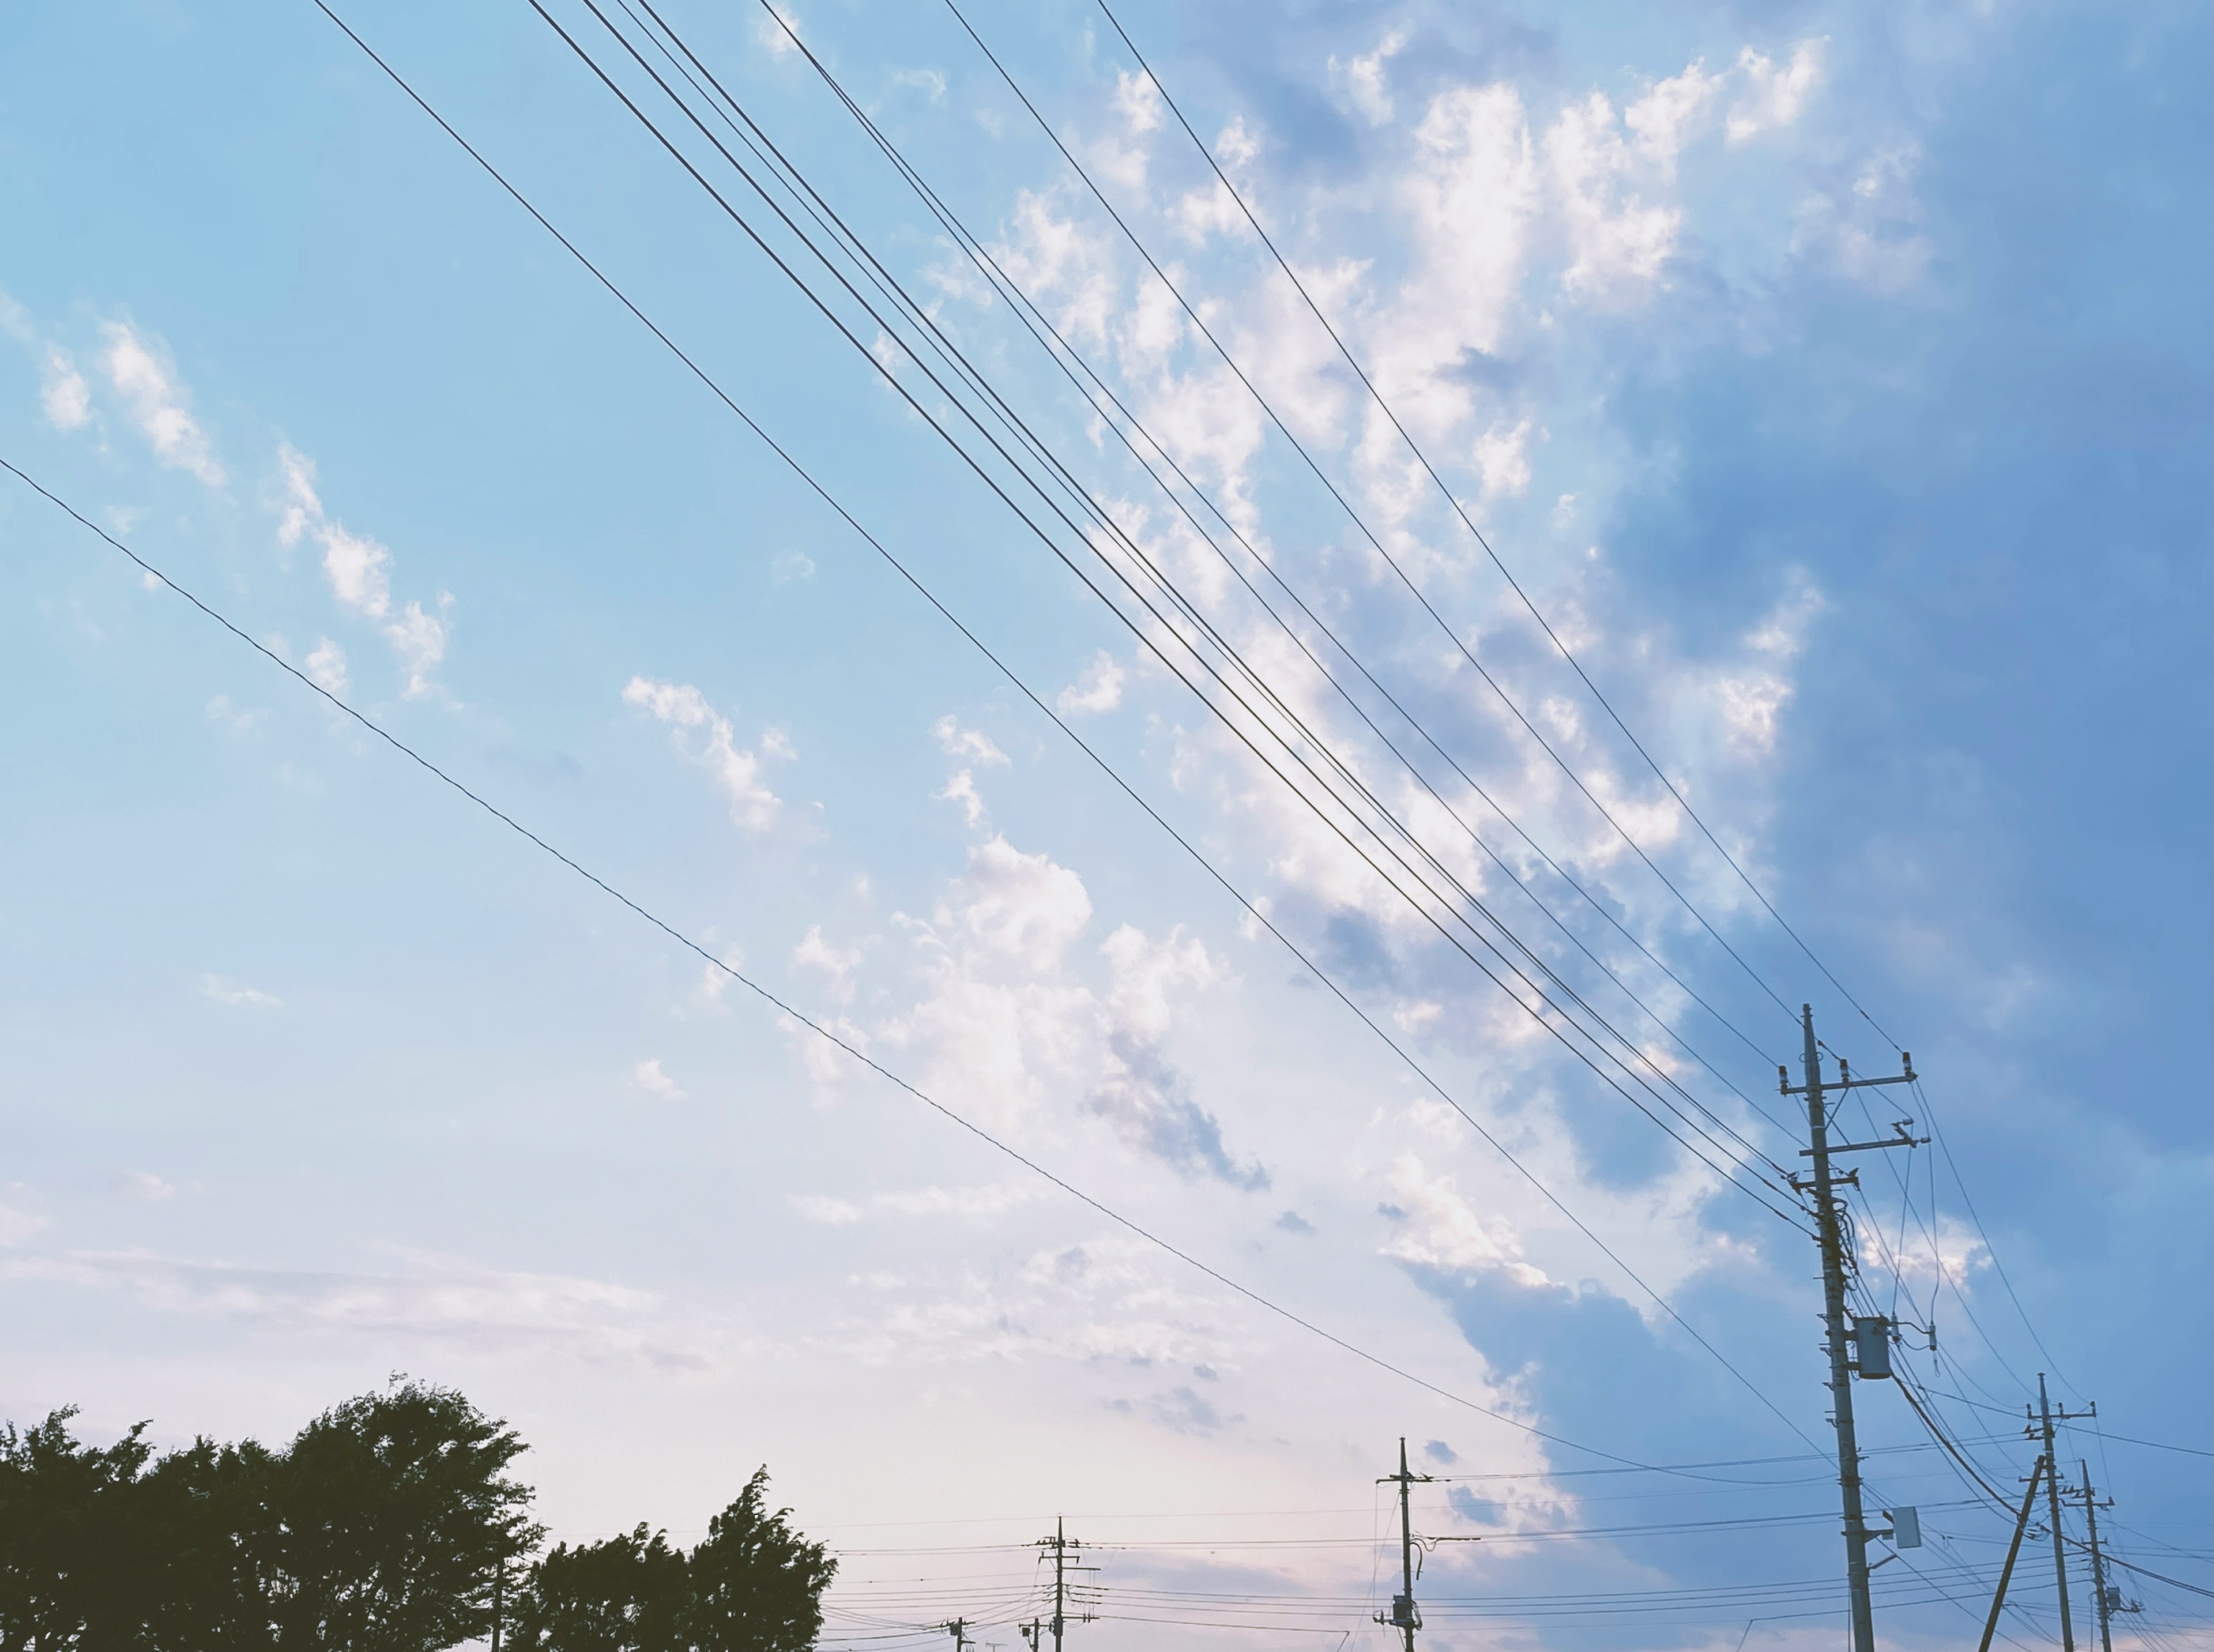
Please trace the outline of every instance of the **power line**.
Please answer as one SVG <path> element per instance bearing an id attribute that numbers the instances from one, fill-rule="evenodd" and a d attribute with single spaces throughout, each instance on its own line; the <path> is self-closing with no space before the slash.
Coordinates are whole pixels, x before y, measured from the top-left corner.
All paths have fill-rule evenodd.
<path id="1" fill-rule="evenodd" d="M 1402 703 L 1294 586 L 1073 346 L 844 87 L 783 14 L 770 11 L 778 26 L 1000 297 L 1059 370 L 1241 585 L 1366 726 L 1499 869 L 1508 876 L 1579 951 L 1613 982 L 1642 1013 L 1758 1115 L 1779 1130 L 1782 1127 L 1647 1003 L 1540 898 L 1526 879 L 1495 850 L 1379 725 L 1296 628 L 1285 619 L 1130 437 L 1133 430 L 1266 576 L 1402 719 L 1550 870 L 1691 999 L 1768 1064 L 1769 1055 L 1655 955 L 1547 852 Z M 647 0 L 639 3 L 750 126 L 750 119 Z M 926 310 L 919 317 L 932 333 L 944 335 Z M 627 12 L 630 0 L 616 0 Z"/>
<path id="2" fill-rule="evenodd" d="M 1105 0 L 1097 0 L 1100 9 L 1196 147 L 1311 312 L 1458 517 L 1473 536 L 1548 639 L 1681 808 L 1773 919 L 1877 1033 L 1897 1051 L 1899 1048 L 1786 920 L 1695 810 L 1576 658 L 1471 518 L 1325 315 L 1141 53 Z"/>
<path id="3" fill-rule="evenodd" d="M 1788 1016 L 1792 1013 L 1787 1001 L 1732 945 L 1640 845 L 1484 667 L 1460 635 L 1443 617 L 1253 382 L 1190 300 L 1149 251 L 952 0 L 945 0 L 950 11 L 1152 271 L 1331 497 L 1484 682 L 1613 830 L 1729 957 Z"/>
<path id="4" fill-rule="evenodd" d="M 798 289 L 872 369 L 1013 513 L 1037 540 L 1108 607 L 1143 646 L 1195 694 L 1242 744 L 1336 836 L 1416 910 L 1454 949 L 1624 1099 L 1679 1141 L 1695 1158 L 1705 1157 L 1611 1075 L 1544 1014 L 1508 985 L 1496 971 L 1470 951 L 1465 944 L 1429 907 L 1399 884 L 1361 844 L 1255 743 L 1254 738 L 1170 657 L 1158 637 L 1119 607 L 1079 566 L 1044 526 L 1035 518 L 767 240 L 539 0 L 530 0 L 532 6 L 593 74 Z M 1385 856 L 1406 871 L 1427 896 L 1445 907 L 1479 944 L 1529 989 L 1545 1007 L 1552 1010 L 1629 1078 L 1654 1095 L 1667 1108 L 1679 1112 L 1530 979 L 1489 938 L 1479 931 L 1459 908 L 1438 892 L 1376 826 L 1337 792 L 1327 777 L 1315 772 L 1312 764 L 1245 697 L 1067 514 L 1045 488 L 984 426 L 975 412 L 956 395 L 896 327 L 863 295 L 606 16 L 594 0 L 582 0 L 584 5 L 878 327 L 880 334 L 892 340 L 941 395 L 944 395 L 1003 462 L 1009 464 L 1049 512 L 1074 534 L 1159 626 L 1190 655 L 1200 669 L 1253 719 L 1294 764 L 1322 786 L 1324 794 L 1376 842 Z M 1454 876 L 1370 792 L 1367 798 L 1407 840 L 1410 846 L 1453 883 Z M 1753 1189 L 1709 1160 L 1713 1171 L 1783 1220 L 1792 1219 Z M 1251 670 L 1188 603 L 1177 603 L 1197 620 L 1211 639 L 1249 676 Z M 1079 509 L 1086 509 L 1095 520 L 1120 535 L 1110 517 L 1086 495 Z M 1685 1122 L 1726 1158 L 1738 1163 L 1729 1151 L 1687 1118 Z M 1336 757 L 1291 715 L 1305 738 L 1332 762 Z M 1074 494 L 1082 491 L 1063 468 L 1061 476 Z M 1135 542 L 1122 535 L 1134 554 L 1143 559 Z M 1157 582 L 1166 584 L 1157 568 L 1147 562 Z M 1480 905 L 1477 907 L 1495 926 L 1499 920 Z"/>
<path id="5" fill-rule="evenodd" d="M 334 694 L 3 456 L 0 466 L 158 582 L 352 721 L 681 946 L 765 1002 L 959 1128 L 1129 1233 L 1256 1305 L 1363 1361 L 1448 1401 L 1550 1442 L 1632 1467 L 1634 1460 L 1535 1427 L 1453 1392 L 1336 1335 L 1244 1285 L 1094 1198 L 901 1077 L 580 864 L 375 721 Z M 346 26 L 324 6 L 342 29 Z"/>

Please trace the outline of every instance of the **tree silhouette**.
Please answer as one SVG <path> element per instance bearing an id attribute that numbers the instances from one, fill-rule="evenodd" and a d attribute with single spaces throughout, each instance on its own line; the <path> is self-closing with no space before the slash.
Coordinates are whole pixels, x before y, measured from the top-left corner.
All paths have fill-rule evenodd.
<path id="1" fill-rule="evenodd" d="M 517 1600 L 511 1644 L 516 1652 L 683 1652 L 688 1578 L 684 1556 L 669 1545 L 665 1534 L 640 1524 L 633 1533 L 578 1548 L 560 1544 L 534 1567 Z"/>
<path id="2" fill-rule="evenodd" d="M 804 1541 L 788 1524 L 789 1509 L 767 1511 L 768 1472 L 763 1466 L 752 1476 L 741 1496 L 710 1523 L 708 1537 L 690 1556 L 687 1641 L 693 1652 L 804 1652 L 814 1644 L 822 1624 L 821 1595 L 837 1569 L 823 1545 Z"/>

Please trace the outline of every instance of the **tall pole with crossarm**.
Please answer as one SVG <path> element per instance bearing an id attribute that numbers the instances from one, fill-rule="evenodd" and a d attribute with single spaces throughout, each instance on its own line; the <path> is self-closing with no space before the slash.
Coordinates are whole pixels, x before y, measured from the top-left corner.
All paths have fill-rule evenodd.
<path id="1" fill-rule="evenodd" d="M 1851 1257 L 1846 1246 L 1841 1184 L 1857 1185 L 1857 1172 L 1834 1172 L 1833 1154 L 1917 1144 L 1902 1122 L 1893 1139 L 1832 1144 L 1830 1139 L 1832 1098 L 1855 1088 L 1912 1081 L 1911 1057 L 1902 1052 L 1902 1074 L 1894 1077 L 1856 1080 L 1841 1060 L 1837 1081 L 1826 1084 L 1811 1006 L 1804 1006 L 1801 1019 L 1803 1083 L 1793 1086 L 1787 1067 L 1778 1068 L 1782 1093 L 1805 1096 L 1810 1144 L 1801 1154 L 1813 1160 L 1813 1178 L 1793 1182 L 1801 1192 L 1813 1194 L 1824 1287 L 1824 1312 L 1848 1574 L 1852 1652 L 1875 1652 L 1867 1549 L 1870 1532 L 1865 1520 L 1851 1388 L 1855 1371 L 1862 1377 L 1889 1376 L 1889 1325 L 1883 1319 L 1848 1323 L 1847 1291 Z"/>

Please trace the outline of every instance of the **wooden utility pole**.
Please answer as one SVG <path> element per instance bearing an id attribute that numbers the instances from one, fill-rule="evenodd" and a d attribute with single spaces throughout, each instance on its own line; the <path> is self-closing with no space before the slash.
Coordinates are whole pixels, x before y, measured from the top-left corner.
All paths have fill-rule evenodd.
<path id="1" fill-rule="evenodd" d="M 1811 1006 L 1802 1006 L 1802 1084 L 1792 1086 L 1788 1068 L 1778 1068 L 1781 1093 L 1805 1096 L 1811 1146 L 1800 1153 L 1813 1160 L 1812 1179 L 1792 1178 L 1795 1189 L 1813 1193 L 1824 1286 L 1824 1312 L 1846 1548 L 1852 1652 L 1875 1652 L 1867 1550 L 1870 1534 L 1864 1515 L 1851 1387 L 1854 1373 L 1870 1378 L 1890 1375 L 1887 1320 L 1856 1320 L 1848 1328 L 1846 1294 L 1850 1258 L 1844 1243 L 1840 1184 L 1857 1185 L 1857 1171 L 1833 1174 L 1831 1157 L 1842 1153 L 1918 1145 L 1902 1120 L 1892 1139 L 1832 1144 L 1829 1094 L 1914 1080 L 1911 1055 L 1902 1052 L 1902 1074 L 1881 1079 L 1855 1079 L 1841 1060 L 1838 1080 L 1826 1086 Z M 1857 1363 L 1848 1362 L 1849 1343 L 1858 1346 Z"/>

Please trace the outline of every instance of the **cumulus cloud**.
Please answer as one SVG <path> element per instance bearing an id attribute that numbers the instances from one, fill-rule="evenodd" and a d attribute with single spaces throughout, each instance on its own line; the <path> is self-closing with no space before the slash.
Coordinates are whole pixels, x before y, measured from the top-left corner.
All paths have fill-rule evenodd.
<path id="1" fill-rule="evenodd" d="M 1388 64 L 1404 47 L 1407 37 L 1403 30 L 1395 28 L 1385 34 L 1372 51 L 1342 60 L 1333 53 L 1327 61 L 1330 82 L 1351 106 L 1372 125 L 1381 126 L 1391 121 L 1396 111 L 1388 78 Z"/>
<path id="2" fill-rule="evenodd" d="M 1065 714 L 1096 714 L 1112 710 L 1119 706 L 1126 678 L 1122 667 L 1104 650 L 1097 652 L 1073 683 L 1061 690 L 1056 699 L 1057 708 Z"/>
<path id="3" fill-rule="evenodd" d="M 823 981 L 832 997 L 841 1003 L 850 1002 L 854 995 L 854 973 L 863 956 L 859 949 L 839 949 L 825 940 L 820 924 L 811 926 L 792 951 L 788 964 L 793 971 L 815 975 Z"/>
<path id="4" fill-rule="evenodd" d="M 42 363 L 40 399 L 42 410 L 48 422 L 58 431 L 74 431 L 89 423 L 91 414 L 89 387 L 68 352 L 58 345 L 49 344 L 45 348 Z"/>
<path id="5" fill-rule="evenodd" d="M 686 1098 L 686 1092 L 664 1072 L 661 1058 L 654 1057 L 639 1061 L 633 1068 L 631 1080 L 633 1086 L 640 1092 L 660 1101 L 679 1101 Z"/>
<path id="6" fill-rule="evenodd" d="M 161 339 L 140 332 L 127 320 L 103 322 L 100 329 L 107 343 L 101 364 L 112 385 L 125 402 L 134 423 L 150 444 L 158 461 L 166 467 L 187 471 L 211 487 L 222 485 L 225 473 L 214 458 L 207 437 L 190 410 L 190 398 Z"/>
<path id="7" fill-rule="evenodd" d="M 933 733 L 943 750 L 951 756 L 982 766 L 1007 766 L 1010 759 L 983 731 L 963 727 L 950 714 L 940 718 L 933 726 Z"/>
<path id="8" fill-rule="evenodd" d="M 310 680 L 336 698 L 344 700 L 348 693 L 349 682 L 346 657 L 341 646 L 327 636 L 319 638 L 316 647 L 307 657 L 304 665 Z"/>
<path id="9" fill-rule="evenodd" d="M 1383 1254 L 1415 1265 L 1452 1272 L 1501 1272 L 1522 1285 L 1535 1286 L 1550 1283 L 1543 1271 L 1522 1261 L 1520 1239 L 1503 1216 L 1486 1221 L 1459 1195 L 1451 1177 L 1429 1175 L 1418 1156 L 1407 1153 L 1396 1162 L 1390 1180 L 1397 1231 L 1383 1248 Z"/>
<path id="10" fill-rule="evenodd" d="M 672 725 L 671 737 L 681 752 L 706 768 L 726 797 L 733 823 L 753 833 L 766 832 L 779 818 L 783 805 L 761 777 L 765 759 L 791 759 L 795 754 L 787 736 L 780 729 L 767 730 L 754 750 L 741 749 L 736 743 L 733 723 L 712 707 L 700 689 L 691 685 L 657 682 L 639 676 L 632 677 L 621 694 L 624 703 L 645 711 L 657 720 Z M 702 731 L 699 741 L 687 741 L 687 732 Z"/>
<path id="11" fill-rule="evenodd" d="M 1746 89 L 1740 100 L 1731 110 L 1725 126 L 1728 142 L 1738 144 L 1766 132 L 1795 125 L 1821 79 L 1826 36 L 1798 42 L 1787 63 L 1779 66 L 1771 57 L 1749 46 L 1743 49 L 1736 66 Z"/>

